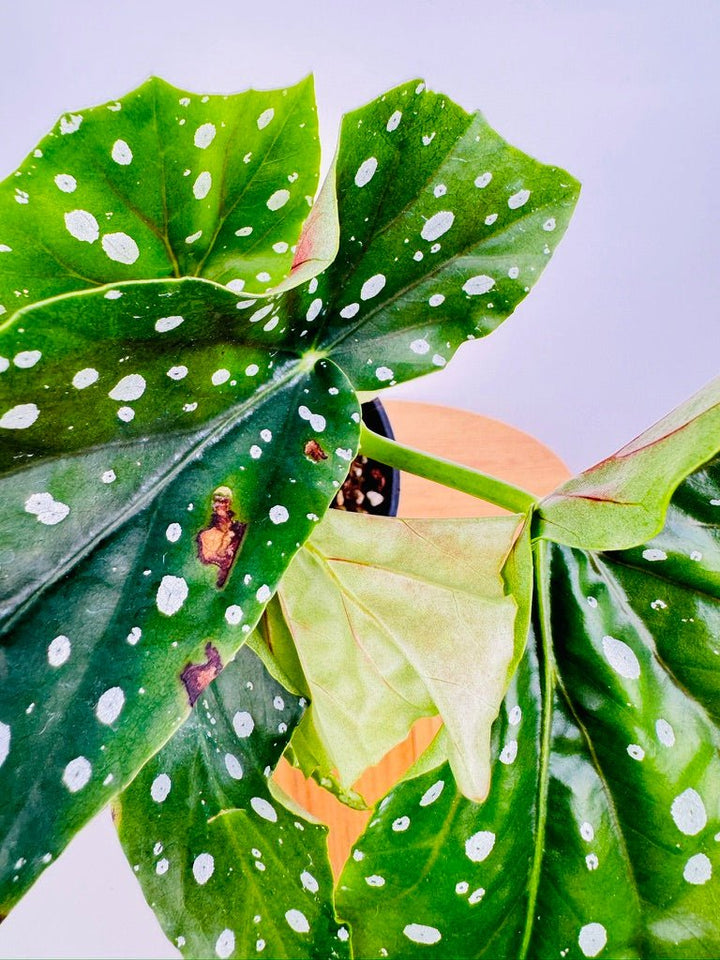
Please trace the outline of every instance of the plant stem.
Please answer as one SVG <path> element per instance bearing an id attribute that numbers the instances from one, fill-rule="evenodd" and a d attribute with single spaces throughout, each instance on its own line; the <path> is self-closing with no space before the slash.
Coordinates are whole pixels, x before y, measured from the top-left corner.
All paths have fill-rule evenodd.
<path id="1" fill-rule="evenodd" d="M 361 427 L 360 446 L 361 454 L 396 468 L 444 485 L 514 512 L 525 513 L 536 504 L 536 499 L 530 492 L 463 465 L 431 455 L 380 436 L 367 428 L 363 422 Z"/>

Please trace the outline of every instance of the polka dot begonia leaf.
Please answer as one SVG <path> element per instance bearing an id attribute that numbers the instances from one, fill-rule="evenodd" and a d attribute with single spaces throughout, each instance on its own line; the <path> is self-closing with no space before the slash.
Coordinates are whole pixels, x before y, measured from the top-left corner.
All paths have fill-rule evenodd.
<path id="1" fill-rule="evenodd" d="M 447 762 L 399 783 L 379 805 L 351 855 L 340 880 L 338 908 L 353 930 L 353 947 L 357 956 L 497 958 L 686 957 L 715 956 L 720 948 L 720 913 L 717 889 L 720 856 L 720 456 L 691 472 L 674 493 L 661 533 L 650 542 L 620 551 L 592 552 L 540 540 L 535 557 L 536 601 L 528 647 L 492 732 L 492 783 L 486 803 L 476 805 L 463 797 Z"/>
<path id="2" fill-rule="evenodd" d="M 304 701 L 291 694 L 271 678 L 255 654 L 246 647 L 201 696 L 187 722 L 120 796 L 115 806 L 117 826 L 125 852 L 169 939 L 188 957 L 243 957 L 258 956 L 347 960 L 349 953 L 348 929 L 336 920 L 333 908 L 333 880 L 327 855 L 326 830 L 287 807 L 269 784 L 270 775 L 303 712 Z"/>

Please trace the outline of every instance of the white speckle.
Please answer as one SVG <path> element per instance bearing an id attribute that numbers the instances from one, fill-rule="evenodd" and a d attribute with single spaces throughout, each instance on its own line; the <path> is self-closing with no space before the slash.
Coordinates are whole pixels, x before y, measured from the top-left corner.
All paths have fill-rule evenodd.
<path id="1" fill-rule="evenodd" d="M 316 292 L 319 282 L 317 277 L 313 277 L 308 284 L 308 292 L 311 296 Z"/>
<path id="2" fill-rule="evenodd" d="M 422 924 L 412 923 L 405 926 L 403 930 L 404 935 L 414 943 L 430 945 L 436 944 L 441 940 L 442 936 L 440 932 L 437 928 Z"/>
<path id="3" fill-rule="evenodd" d="M 71 793 L 77 792 L 84 788 L 90 780 L 92 769 L 90 762 L 83 756 L 79 756 L 68 763 L 64 770 L 62 778 L 64 784 Z"/>
<path id="4" fill-rule="evenodd" d="M 285 918 L 289 926 L 297 933 L 305 933 L 309 932 L 310 928 L 309 922 L 302 912 L 296 909 L 291 909 L 285 912 Z"/>
<path id="5" fill-rule="evenodd" d="M 142 634 L 141 628 L 137 627 L 133 627 L 126 638 L 127 643 L 134 646 L 138 643 L 141 638 Z"/>
<path id="6" fill-rule="evenodd" d="M 59 174 L 55 176 L 54 181 L 59 190 L 65 193 L 71 193 L 75 191 L 77 187 L 77 182 L 75 178 L 68 174 Z"/>
<path id="7" fill-rule="evenodd" d="M 268 585 L 262 585 L 256 593 L 256 598 L 259 603 L 265 603 L 270 599 L 271 593 L 270 589 Z"/>
<path id="8" fill-rule="evenodd" d="M 447 188 L 445 184 L 441 183 L 436 185 L 433 191 L 435 197 L 439 198 L 447 194 Z"/>
<path id="9" fill-rule="evenodd" d="M 110 469 L 102 473 L 101 478 L 101 482 L 105 484 L 111 484 L 118 478 L 114 470 Z"/>
<path id="10" fill-rule="evenodd" d="M 256 280 L 266 283 L 271 280 L 271 275 L 266 271 L 260 271 L 256 276 Z M 265 329 L 269 329 L 266 326 Z"/>
<path id="11" fill-rule="evenodd" d="M 212 384 L 216 386 L 220 385 L 226 382 L 230 379 L 230 373 L 227 369 L 219 369 L 212 374 L 211 379 Z"/>
<path id="12" fill-rule="evenodd" d="M 312 874 L 307 871 L 302 871 L 300 879 L 303 887 L 312 893 L 318 892 L 319 888 L 318 882 Z"/>
<path id="13" fill-rule="evenodd" d="M 10 726 L 0 721 L 0 767 L 4 763 L 9 753 L 11 737 L 11 730 Z"/>
<path id="14" fill-rule="evenodd" d="M 234 754 L 227 752 L 224 757 L 224 763 L 228 773 L 233 779 L 238 780 L 242 779 L 243 775 L 243 769 L 240 761 Z"/>
<path id="15" fill-rule="evenodd" d="M 249 450 L 250 455 L 252 459 L 259 459 L 262 455 L 262 448 L 257 445 L 252 445 Z"/>
<path id="16" fill-rule="evenodd" d="M 285 523 L 289 518 L 289 513 L 285 506 L 279 505 L 274 505 L 269 512 L 269 518 L 275 525 Z"/>
<path id="17" fill-rule="evenodd" d="M 634 651 L 624 642 L 615 638 L 605 635 L 602 640 L 603 651 L 611 667 L 622 677 L 628 679 L 637 679 L 640 675 L 640 664 Z"/>
<path id="18" fill-rule="evenodd" d="M 266 820 L 273 823 L 277 822 L 278 816 L 276 811 L 272 805 L 266 800 L 264 798 L 254 797 L 250 801 L 250 805 L 257 815 Z"/>
<path id="19" fill-rule="evenodd" d="M 162 579 L 156 595 L 156 604 L 159 611 L 168 616 L 172 616 L 180 610 L 188 596 L 188 587 L 184 578 L 170 575 L 165 575 Z"/>
<path id="20" fill-rule="evenodd" d="M 516 265 L 508 269 L 508 274 L 507 274 L 510 279 L 517 279 L 519 275 L 519 269 Z"/>
<path id="21" fill-rule="evenodd" d="M 664 719 L 661 718 L 656 721 L 655 728 L 658 739 L 665 747 L 672 747 L 675 743 L 675 735 L 674 730 L 670 723 Z"/>
<path id="22" fill-rule="evenodd" d="M 583 840 L 590 842 L 594 839 L 594 835 L 595 835 L 593 826 L 588 822 L 586 821 L 581 824 L 580 829 L 580 834 Z"/>
<path id="23" fill-rule="evenodd" d="M 311 428 L 316 432 L 323 432 L 326 426 L 326 419 L 321 415 L 312 413 L 307 406 L 301 405 L 298 409 L 298 413 L 301 419 L 309 421 Z"/>
<path id="24" fill-rule="evenodd" d="M 75 374 L 72 380 L 72 385 L 79 390 L 84 389 L 96 382 L 99 378 L 99 374 L 97 370 L 93 368 L 84 368 Z"/>
<path id="25" fill-rule="evenodd" d="M 671 808 L 672 817 L 679 830 L 684 834 L 690 836 L 696 835 L 704 829 L 707 823 L 707 816 L 704 804 L 702 799 L 695 789 L 688 788 L 673 800 Z"/>
<path id="26" fill-rule="evenodd" d="M 416 339 L 410 343 L 410 350 L 418 355 L 423 355 L 428 353 L 430 349 L 429 343 L 424 339 Z"/>
<path id="27" fill-rule="evenodd" d="M 155 869 L 157 875 L 161 876 L 167 873 L 169 866 L 169 861 L 165 858 L 161 858 L 157 863 Z"/>
<path id="28" fill-rule="evenodd" d="M 463 895 L 467 893 L 469 889 L 469 884 L 465 881 L 461 881 L 456 884 L 455 889 L 456 894 Z"/>
<path id="29" fill-rule="evenodd" d="M 586 866 L 589 871 L 593 871 L 597 869 L 599 865 L 599 861 L 597 855 L 593 853 L 589 853 L 585 858 Z"/>
<path id="30" fill-rule="evenodd" d="M 72 115 L 72 114 L 66 117 L 62 117 L 60 121 L 60 131 L 61 135 L 68 135 L 78 131 L 83 119 L 82 115 Z"/>
<path id="31" fill-rule="evenodd" d="M 660 610 L 667 609 L 667 604 L 663 600 L 658 598 L 651 602 L 651 608 L 654 610 Z"/>
<path id="32" fill-rule="evenodd" d="M 428 302 L 431 307 L 436 307 L 442 304 L 445 300 L 445 296 L 441 294 L 434 294 L 429 298 Z"/>
<path id="33" fill-rule="evenodd" d="M 421 230 L 421 235 L 424 240 L 432 242 L 436 240 L 447 232 L 452 227 L 455 217 L 453 212 L 449 211 L 440 211 L 429 218 L 424 224 Z"/>
<path id="34" fill-rule="evenodd" d="M 379 381 L 384 382 L 392 380 L 394 376 L 394 372 L 390 368 L 383 366 L 376 368 L 375 373 L 376 377 Z"/>
<path id="35" fill-rule="evenodd" d="M 104 235 L 101 241 L 102 248 L 109 259 L 121 263 L 129 265 L 136 262 L 140 253 L 139 248 L 135 240 L 128 235 L 122 232 L 117 232 Z"/>
<path id="36" fill-rule="evenodd" d="M 105 725 L 110 725 L 116 721 L 120 714 L 125 703 L 125 695 L 121 687 L 115 686 L 104 692 L 100 697 L 95 708 L 95 712 L 98 720 Z"/>
<path id="37" fill-rule="evenodd" d="M 39 415 L 39 409 L 36 404 L 31 403 L 17 405 L 6 411 L 0 418 L 0 428 L 11 429 L 25 429 L 34 424 Z"/>
<path id="38" fill-rule="evenodd" d="M 185 238 L 185 243 L 189 245 L 193 244 L 202 237 L 203 231 L 199 230 Z M 230 288 L 230 284 L 227 284 L 228 288 Z"/>
<path id="39" fill-rule="evenodd" d="M 192 412 L 196 410 L 198 405 L 197 402 L 190 402 L 192 403 L 187 403 L 183 405 L 183 412 Z"/>
<path id="40" fill-rule="evenodd" d="M 353 317 L 359 312 L 360 305 L 357 302 L 349 304 L 340 310 L 340 316 L 345 319 L 349 319 Z"/>
<path id="41" fill-rule="evenodd" d="M 129 422 L 133 420 L 135 415 L 135 411 L 130 407 L 126 406 L 123 406 L 118 409 L 117 414 L 119 419 L 125 422 Z"/>
<path id="42" fill-rule="evenodd" d="M 214 873 L 214 857 L 208 853 L 201 853 L 195 859 L 193 863 L 192 870 L 196 882 L 200 885 L 205 885 Z"/>
<path id="43" fill-rule="evenodd" d="M 379 875 L 372 875 L 365 878 L 367 885 L 373 887 L 383 887 L 385 884 L 385 878 Z"/>
<path id="44" fill-rule="evenodd" d="M 436 131 L 434 131 L 429 135 L 422 135 L 422 142 L 424 146 L 428 146 L 432 141 L 436 135 Z"/>
<path id="45" fill-rule="evenodd" d="M 403 832 L 407 830 L 410 825 L 410 817 L 404 816 L 393 821 L 392 826 L 392 830 L 396 832 Z"/>
<path id="46" fill-rule="evenodd" d="M 494 287 L 495 283 L 494 279 L 486 275 L 478 275 L 470 278 L 466 281 L 462 288 L 465 293 L 469 295 L 481 295 L 487 293 Z"/>
<path id="47" fill-rule="evenodd" d="M 522 710 L 519 705 L 515 705 L 510 711 L 508 717 L 508 721 L 510 725 L 515 726 L 519 725 L 521 721 L 522 717 Z"/>
<path id="48" fill-rule="evenodd" d="M 131 164 L 133 159 L 133 153 L 127 142 L 121 139 L 117 139 L 113 145 L 111 152 L 112 159 L 119 165 L 127 166 Z"/>
<path id="49" fill-rule="evenodd" d="M 627 752 L 630 757 L 638 761 L 642 761 L 645 756 L 645 752 L 643 748 L 639 745 L 635 744 L 630 744 L 627 748 Z"/>
<path id="50" fill-rule="evenodd" d="M 243 617 L 243 611 L 241 607 L 235 604 L 228 607 L 225 612 L 225 619 L 228 624 L 233 625 L 240 623 Z"/>
<path id="51" fill-rule="evenodd" d="M 356 849 L 353 853 L 353 861 L 359 862 L 364 859 L 365 855 L 362 851 Z"/>
<path id="52" fill-rule="evenodd" d="M 495 844 L 496 837 L 495 833 L 488 831 L 479 831 L 470 837 L 465 844 L 465 852 L 468 858 L 474 862 L 482 862 L 489 856 Z"/>
<path id="53" fill-rule="evenodd" d="M 215 954 L 222 960 L 227 960 L 231 955 L 235 949 L 235 935 L 233 931 L 226 928 L 221 932 L 216 941 L 215 946 Z"/>
<path id="54" fill-rule="evenodd" d="M 468 898 L 468 902 L 472 905 L 479 903 L 484 897 L 486 892 L 484 888 L 480 887 L 473 891 Z"/>
<path id="55" fill-rule="evenodd" d="M 439 354 L 434 354 L 432 358 L 432 362 L 434 366 L 440 367 L 444 367 L 447 362 L 443 356 Z"/>
<path id="56" fill-rule="evenodd" d="M 55 668 L 62 666 L 69 659 L 71 652 L 71 643 L 68 637 L 64 635 L 59 635 L 52 640 L 48 647 L 47 658 L 50 665 Z"/>
<path id="57" fill-rule="evenodd" d="M 275 696 L 273 700 L 273 707 L 277 710 L 281 711 L 285 709 L 285 704 L 284 699 L 280 696 Z"/>
<path id="58" fill-rule="evenodd" d="M 607 933 L 605 927 L 599 923 L 590 923 L 581 928 L 578 938 L 578 943 L 583 954 L 587 957 L 591 958 L 597 956 L 605 946 L 607 942 Z"/>
<path id="59" fill-rule="evenodd" d="M 374 297 L 385 287 L 386 279 L 383 274 L 376 274 L 369 278 L 362 286 L 360 296 L 361 300 L 365 301 Z"/>
<path id="60" fill-rule="evenodd" d="M 478 189 L 483 189 L 491 182 L 492 178 L 492 173 L 486 172 L 479 176 L 474 180 L 474 184 Z"/>
<path id="61" fill-rule="evenodd" d="M 165 534 L 168 541 L 175 544 L 180 538 L 182 534 L 182 528 L 180 524 L 174 521 L 173 523 L 169 524 Z"/>
<path id="62" fill-rule="evenodd" d="M 253 227 L 249 226 L 239 228 L 239 229 L 235 231 L 235 235 L 239 237 L 245 237 L 251 235 L 253 231 Z"/>
<path id="63" fill-rule="evenodd" d="M 212 178 L 209 171 L 203 171 L 197 177 L 193 185 L 193 193 L 196 199 L 201 200 L 206 198 L 212 186 Z"/>
<path id="64" fill-rule="evenodd" d="M 425 807 L 432 804 L 439 798 L 443 791 L 445 785 L 443 780 L 438 780 L 430 787 L 424 793 L 419 802 L 420 806 Z"/>
<path id="65" fill-rule="evenodd" d="M 266 942 L 264 939 L 261 938 L 256 941 L 256 952 L 260 952 L 265 948 Z"/>
<path id="66" fill-rule="evenodd" d="M 373 156 L 365 160 L 358 169 L 355 175 L 355 183 L 357 187 L 361 188 L 371 181 L 377 169 L 378 163 L 377 158 Z"/>
<path id="67" fill-rule="evenodd" d="M 485 225 L 491 226 L 498 218 L 498 213 L 491 213 L 485 217 L 484 221 Z"/>
<path id="68" fill-rule="evenodd" d="M 709 858 L 703 853 L 699 853 L 689 858 L 683 870 L 683 878 L 689 883 L 695 885 L 702 885 L 712 878 L 712 864 Z"/>
<path id="69" fill-rule="evenodd" d="M 667 555 L 664 550 L 653 548 L 645 549 L 642 554 L 643 558 L 649 561 L 662 561 L 667 559 Z"/>
<path id="70" fill-rule="evenodd" d="M 99 226 L 95 217 L 87 211 L 83 210 L 74 210 L 64 215 L 65 226 L 69 233 L 76 239 L 83 242 L 94 243 L 99 238 Z"/>
<path id="71" fill-rule="evenodd" d="M 589 605 L 592 609 L 596 609 L 598 605 L 598 602 L 596 598 L 592 596 L 588 596 L 587 599 L 588 607 Z"/>
<path id="72" fill-rule="evenodd" d="M 270 196 L 266 202 L 267 207 L 272 211 L 276 211 L 284 206 L 288 201 L 290 197 L 290 192 L 286 189 L 281 189 L 276 191 Z"/>
<path id="73" fill-rule="evenodd" d="M 273 309 L 273 303 L 266 305 L 257 310 L 248 318 L 250 323 L 255 323 L 261 320 L 270 313 Z"/>
<path id="74" fill-rule="evenodd" d="M 250 713 L 245 711 L 239 711 L 235 713 L 232 721 L 234 730 L 238 738 L 243 739 L 247 739 L 252 733 L 254 729 L 254 721 Z"/>
<path id="75" fill-rule="evenodd" d="M 177 381 L 183 379 L 187 376 L 188 372 L 188 368 L 184 365 L 172 366 L 168 371 L 166 375 L 171 379 Z"/>
<path id="76" fill-rule="evenodd" d="M 695 550 L 689 554 L 691 561 L 698 562 L 702 560 L 702 552 Z"/>
<path id="77" fill-rule="evenodd" d="M 251 364 L 246 367 L 244 372 L 246 376 L 251 377 L 255 376 L 259 371 L 259 366 L 256 364 Z"/>
<path id="78" fill-rule="evenodd" d="M 198 127 L 194 135 L 194 145 L 200 149 L 206 149 L 212 142 L 216 135 L 216 128 L 214 124 L 208 122 Z"/>
<path id="79" fill-rule="evenodd" d="M 160 803 L 164 802 L 170 792 L 172 785 L 170 777 L 166 773 L 162 773 L 154 778 L 150 791 L 153 802 Z"/>
<path id="80" fill-rule="evenodd" d="M 500 754 L 499 758 L 500 762 L 506 765 L 512 764 L 516 759 L 518 751 L 518 744 L 517 740 L 510 740 L 505 746 Z"/>
<path id="81" fill-rule="evenodd" d="M 546 220 L 543 224 L 543 231 L 550 232 L 554 230 L 556 226 L 556 219 L 551 217 Z"/>
<path id="82" fill-rule="evenodd" d="M 124 401 L 129 402 L 137 400 L 142 396 L 146 388 L 146 382 L 143 376 L 136 374 L 131 374 L 122 378 L 109 393 L 108 396 L 115 401 Z"/>
<path id="83" fill-rule="evenodd" d="M 38 521 L 44 525 L 53 526 L 64 520 L 70 512 L 70 507 L 66 504 L 55 500 L 50 493 L 45 492 L 41 493 L 33 494 L 26 500 L 24 505 L 25 511 L 36 516 Z"/>
<path id="84" fill-rule="evenodd" d="M 269 123 L 273 120 L 275 113 L 274 109 L 271 107 L 262 112 L 257 119 L 257 127 L 261 130 L 268 126 Z"/>
<path id="85" fill-rule="evenodd" d="M 307 322 L 313 322 L 322 310 L 323 303 L 322 299 L 316 298 L 311 303 L 306 315 Z"/>
<path id="86" fill-rule="evenodd" d="M 528 200 L 530 196 L 530 191 L 526 189 L 522 189 L 510 197 L 507 202 L 509 209 L 516 209 L 524 205 Z"/>
<path id="87" fill-rule="evenodd" d="M 401 120 L 402 116 L 402 111 L 396 110 L 391 115 L 387 122 L 386 127 L 387 132 L 393 132 L 398 126 Z"/>
<path id="88" fill-rule="evenodd" d="M 28 369 L 32 367 L 41 359 L 42 355 L 41 351 L 37 350 L 33 350 L 29 351 L 22 351 L 15 356 L 13 361 L 15 366 L 21 369 Z"/>
<path id="89" fill-rule="evenodd" d="M 265 428 L 260 431 L 260 437 L 264 442 L 269 443 L 272 439 L 272 433 L 269 429 Z"/>

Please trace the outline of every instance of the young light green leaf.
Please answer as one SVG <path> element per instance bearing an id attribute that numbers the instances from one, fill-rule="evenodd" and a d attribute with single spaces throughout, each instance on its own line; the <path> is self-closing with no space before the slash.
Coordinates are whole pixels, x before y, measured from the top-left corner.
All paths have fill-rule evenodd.
<path id="1" fill-rule="evenodd" d="M 345 789 L 406 735 L 417 718 L 440 713 L 447 727 L 450 759 L 462 790 L 474 798 L 484 797 L 488 789 L 490 728 L 525 642 L 531 589 L 529 541 L 521 519 L 516 516 L 469 521 L 397 521 L 330 513 L 284 575 L 279 598 L 289 631 L 273 633 L 272 653 L 292 680 L 312 700 L 308 713 L 313 743 L 322 745 L 326 757 L 313 756 L 315 764 L 327 761 L 322 777 L 336 768 Z"/>
<path id="2" fill-rule="evenodd" d="M 335 920 L 333 908 L 333 881 L 327 854 L 326 829 L 299 816 L 274 795 L 267 780 L 302 713 L 304 703 L 273 680 L 253 652 L 245 647 L 200 697 L 187 723 L 148 764 L 115 803 L 116 825 L 127 856 L 168 937 L 189 957 L 249 957 L 258 954 L 281 958 L 348 958 L 349 931 Z"/>
<path id="3" fill-rule="evenodd" d="M 563 170 L 543 165 L 510 146 L 477 114 L 468 114 L 446 97 L 426 90 L 423 83 L 405 84 L 344 117 L 337 157 L 337 190 L 341 233 L 339 255 L 311 289 L 299 289 L 284 306 L 295 337 L 304 336 L 316 347 L 337 359 L 357 389 L 373 391 L 441 368 L 462 342 L 487 335 L 512 313 L 541 273 L 564 232 L 578 196 L 579 184 Z"/>
<path id="4" fill-rule="evenodd" d="M 319 165 L 319 145 L 312 78 L 284 91 L 248 91 L 234 96 L 201 96 L 181 91 L 155 77 L 119 101 L 65 115 L 14 175 L 0 184 L 0 314 L 64 293 L 126 280 L 199 275 L 238 290 L 263 292 L 289 275 L 295 246 L 316 190 Z"/>
<path id="5" fill-rule="evenodd" d="M 571 546 L 596 550 L 627 549 L 653 537 L 661 530 L 670 499 L 677 486 L 687 475 L 720 450 L 720 378 L 718 378 L 611 457 L 570 480 L 543 501 L 538 510 L 538 531 L 543 538 Z"/>
<path id="6" fill-rule="evenodd" d="M 360 956 L 415 957 L 420 944 L 429 957 L 519 957 L 713 957 L 720 948 L 720 926 L 715 878 L 720 868 L 720 672 L 717 666 L 720 615 L 720 457 L 688 476 L 675 491 L 661 536 L 638 548 L 610 553 L 592 553 L 544 542 L 537 545 L 535 630 L 493 732 L 493 779 L 488 799 L 480 806 L 463 799 L 446 766 L 400 784 L 381 804 L 341 878 L 339 907 L 353 927 L 353 945 Z"/>

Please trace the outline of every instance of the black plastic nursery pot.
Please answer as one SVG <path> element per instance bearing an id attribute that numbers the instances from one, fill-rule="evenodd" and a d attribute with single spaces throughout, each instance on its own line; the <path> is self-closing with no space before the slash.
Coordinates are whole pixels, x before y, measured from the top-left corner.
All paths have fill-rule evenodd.
<path id="1" fill-rule="evenodd" d="M 353 462 L 347 477 L 332 503 L 332 508 L 353 512 L 382 516 L 395 516 L 397 513 L 400 489 L 400 474 L 398 470 L 376 461 L 360 455 Z M 395 438 L 386 412 L 381 402 L 376 399 L 362 404 L 362 419 L 369 429 L 389 439 Z"/>

